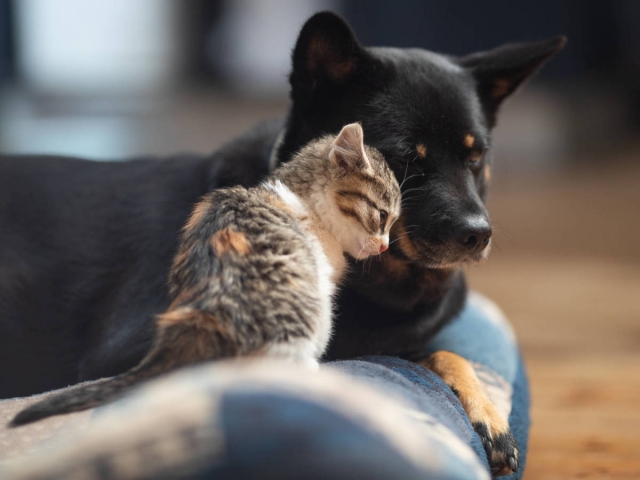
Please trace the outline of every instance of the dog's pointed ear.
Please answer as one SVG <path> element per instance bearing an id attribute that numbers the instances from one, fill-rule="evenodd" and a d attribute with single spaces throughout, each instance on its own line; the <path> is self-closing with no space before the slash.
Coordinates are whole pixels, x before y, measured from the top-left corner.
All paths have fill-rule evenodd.
<path id="1" fill-rule="evenodd" d="M 542 41 L 507 44 L 489 51 L 479 52 L 458 59 L 459 64 L 469 70 L 476 80 L 479 95 L 492 126 L 495 124 L 495 118 L 498 109 L 503 100 L 514 92 L 520 84 L 532 75 L 548 60 L 564 48 L 567 39 L 563 36 L 557 36 Z"/>
<path id="2" fill-rule="evenodd" d="M 308 97 L 327 85 L 339 85 L 347 81 L 354 72 L 359 61 L 364 56 L 364 51 L 347 22 L 335 13 L 329 12 L 322 12 L 314 15 L 304 25 L 300 33 L 293 52 L 292 58 L 293 68 L 290 78 L 294 98 Z"/>

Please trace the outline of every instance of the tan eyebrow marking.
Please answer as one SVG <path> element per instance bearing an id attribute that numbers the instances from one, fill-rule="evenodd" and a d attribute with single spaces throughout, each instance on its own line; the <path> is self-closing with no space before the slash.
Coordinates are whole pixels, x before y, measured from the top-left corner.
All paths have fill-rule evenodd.
<path id="1" fill-rule="evenodd" d="M 426 157 L 427 153 L 427 148 L 425 144 L 420 143 L 416 145 L 416 150 L 419 157 L 423 159 Z"/>
<path id="2" fill-rule="evenodd" d="M 465 147 L 470 148 L 472 147 L 475 142 L 475 137 L 470 134 L 467 134 L 464 140 L 464 143 Z"/>

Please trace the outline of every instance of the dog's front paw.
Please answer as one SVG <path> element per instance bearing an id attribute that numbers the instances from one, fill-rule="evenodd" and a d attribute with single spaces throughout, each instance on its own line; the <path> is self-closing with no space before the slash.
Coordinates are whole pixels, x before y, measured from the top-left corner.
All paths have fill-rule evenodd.
<path id="1" fill-rule="evenodd" d="M 437 373 L 457 396 L 469 418 L 475 430 L 481 438 L 493 476 L 500 476 L 509 474 L 518 470 L 519 464 L 519 456 L 517 443 L 510 430 L 508 421 L 500 412 L 488 396 L 471 364 L 462 357 L 454 353 L 446 351 L 438 351 L 419 363 Z"/>
<path id="2" fill-rule="evenodd" d="M 472 424 L 476 432 L 480 437 L 487 455 L 491 472 L 493 476 L 501 476 L 510 474 L 517 471 L 519 467 L 519 455 L 517 443 L 509 428 L 499 427 L 485 421 L 475 421 Z"/>

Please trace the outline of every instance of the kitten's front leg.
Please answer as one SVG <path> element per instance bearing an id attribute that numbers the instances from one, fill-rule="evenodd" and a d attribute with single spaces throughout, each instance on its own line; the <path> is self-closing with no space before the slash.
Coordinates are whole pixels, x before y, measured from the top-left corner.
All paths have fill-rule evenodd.
<path id="1" fill-rule="evenodd" d="M 459 355 L 446 351 L 438 351 L 418 363 L 439 375 L 458 397 L 474 428 L 482 440 L 494 476 L 506 475 L 518 470 L 518 449 L 516 441 L 511 432 L 508 421 L 501 414 L 486 393 L 474 369 L 468 361 Z"/>

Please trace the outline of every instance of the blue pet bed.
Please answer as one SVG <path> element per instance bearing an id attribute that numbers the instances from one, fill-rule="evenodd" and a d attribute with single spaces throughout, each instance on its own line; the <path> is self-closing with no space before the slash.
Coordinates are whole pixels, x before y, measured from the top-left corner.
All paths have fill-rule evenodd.
<path id="1" fill-rule="evenodd" d="M 257 360 L 214 362 L 173 373 L 139 388 L 118 402 L 98 410 L 89 426 L 30 454 L 0 465 L 1 478 L 21 479 L 84 478 L 109 479 L 291 479 L 467 479 L 490 478 L 486 454 L 456 396 L 435 374 L 413 363 L 392 357 L 376 356 L 324 364 L 318 373 L 275 362 Z M 461 315 L 435 337 L 426 351 L 451 350 L 471 360 L 490 397 L 508 418 L 520 448 L 520 470 L 506 479 L 521 479 L 526 462 L 529 421 L 529 394 L 525 370 L 511 329 L 498 309 L 484 297 L 472 293 Z"/>

